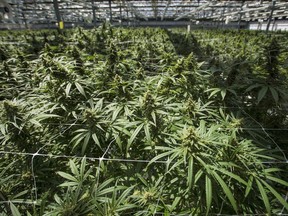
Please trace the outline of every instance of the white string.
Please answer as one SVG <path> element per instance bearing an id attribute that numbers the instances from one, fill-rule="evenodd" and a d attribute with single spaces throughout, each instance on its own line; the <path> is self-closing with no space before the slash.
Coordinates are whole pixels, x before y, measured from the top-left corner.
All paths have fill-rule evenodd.
<path id="1" fill-rule="evenodd" d="M 258 131 L 263 131 L 263 129 L 266 131 L 288 131 L 288 128 L 269 128 L 261 127 L 262 128 L 253 127 L 255 128 L 251 127 L 252 128 L 248 127 L 233 127 L 233 129 L 251 130 Z M 76 126 L 81 126 L 84 124 L 77 123 L 61 123 L 57 122 L 53 123 L 54 122 L 51 122 L 47 123 L 42 123 L 40 124 L 46 125 L 63 126 L 61 125 L 66 126 L 72 126 L 70 127 L 69 128 L 64 131 L 66 131 L 71 128 L 71 127 L 75 125 Z M 226 130 L 230 128 L 228 128 L 217 128 L 220 130 Z M 74 121 L 76 122 L 78 120 Z M 62 131 L 61 135 L 63 133 Z"/>
<path id="2" fill-rule="evenodd" d="M 155 216 L 157 212 L 157 208 L 159 204 L 162 193 L 163 193 L 164 187 L 165 184 L 163 184 L 160 191 L 159 196 L 157 200 L 156 206 L 154 211 L 153 216 Z M 161 181 L 165 180 L 166 175 L 168 172 L 167 170 L 164 174 L 163 179 Z"/>
<path id="3" fill-rule="evenodd" d="M 255 213 L 251 214 L 221 214 L 215 213 L 213 214 L 214 213 L 208 215 L 223 216 L 266 216 L 268 215 L 263 213 L 261 214 L 262 213 L 256 214 L 257 213 L 253 214 Z M 190 216 L 190 214 L 173 214 L 169 213 L 169 216 Z M 287 216 L 288 214 L 276 213 L 270 215 L 276 215 Z M 161 212 L 156 212 L 157 215 L 165 215 L 165 213 Z M 148 211 L 140 211 L 144 213 L 147 212 L 148 214 Z M 203 215 L 205 215 L 204 213 Z"/>
<path id="4" fill-rule="evenodd" d="M 98 187 L 100 176 L 100 170 L 102 161 L 105 159 L 105 156 L 109 150 L 112 143 L 117 139 L 118 135 L 109 143 L 109 144 L 106 150 L 101 157 L 100 159 L 99 157 L 99 163 L 97 171 L 97 177 L 96 186 Z"/>
<path id="5" fill-rule="evenodd" d="M 4 44 L 5 45 L 15 45 L 13 44 L 18 45 L 31 45 L 29 43 L 21 42 L 1 42 L 0 45 Z"/>
<path id="6" fill-rule="evenodd" d="M 33 178 L 34 190 L 35 199 L 35 203 L 37 203 L 38 199 L 37 187 L 36 178 L 34 170 L 34 160 L 35 156 L 38 156 L 40 151 L 46 146 L 48 145 L 48 143 L 46 144 L 40 148 L 39 148 L 37 152 L 32 155 L 31 164 L 31 169 Z"/>
<path id="7" fill-rule="evenodd" d="M 0 204 L 10 203 L 21 204 L 26 204 L 31 205 L 37 203 L 34 201 L 24 201 L 11 200 L 7 201 L 0 201 Z M 211 214 L 209 215 L 222 216 L 265 216 L 268 214 L 236 214 L 238 215 L 232 214 Z M 171 216 L 187 216 L 187 214 L 170 214 L 172 213 L 168 214 Z M 275 213 L 271 215 L 288 216 L 288 214 L 283 214 L 282 212 L 280 213 Z M 156 211 L 155 213 L 158 215 L 158 214 L 162 215 L 165 215 L 165 213 Z M 124 213 L 123 215 L 127 214 L 136 213 L 140 211 L 134 211 L 132 212 Z M 150 212 L 146 210 L 145 212 L 145 210 L 140 212 L 144 213 L 146 213 Z"/>
<path id="8" fill-rule="evenodd" d="M 263 128 L 259 128 L 255 127 L 257 128 L 243 127 L 234 127 L 232 128 L 237 129 L 250 130 L 263 131 L 263 129 L 267 131 L 267 130 L 272 131 L 288 131 L 288 128 L 267 128 L 261 127 Z M 50 123 L 41 123 L 44 125 L 56 125 L 60 126 L 62 125 L 69 126 L 74 126 L 72 125 L 80 126 L 84 124 L 75 123 L 69 124 L 54 123 L 56 124 Z M 221 130 L 226 130 L 230 128 L 217 128 Z"/>
<path id="9" fill-rule="evenodd" d="M 283 213 L 285 209 L 285 207 L 284 205 L 281 211 L 280 215 L 285 215 Z M 286 203 L 288 199 L 288 193 L 287 191 L 285 198 Z"/>
<path id="10" fill-rule="evenodd" d="M 262 130 L 265 134 L 276 146 L 282 154 L 286 162 L 288 161 L 286 156 L 284 152 L 280 147 L 271 136 L 267 133 L 265 129 L 262 125 L 261 123 L 260 123 L 255 119 L 248 113 L 242 109 L 240 108 L 243 112 L 247 114 L 252 120 L 262 128 Z"/>
<path id="11" fill-rule="evenodd" d="M 259 216 L 266 216 L 269 214 L 262 214 L 258 213 L 260 214 L 256 214 L 252 213 L 254 214 L 231 214 L 233 215 L 227 214 L 212 214 L 210 215 L 221 216 L 256 216 L 254 215 Z M 273 214 L 270 215 L 276 215 L 287 216 L 288 214 L 275 213 Z"/>
<path id="12" fill-rule="evenodd" d="M 22 200 L 24 201 L 16 200 L 9 200 L 7 201 L 0 201 L 0 204 L 13 203 L 22 204 L 26 204 L 35 205 L 36 203 L 36 201 L 26 201 Z"/>
<path id="13" fill-rule="evenodd" d="M 63 155 L 59 155 L 47 154 L 39 153 L 36 155 L 41 157 L 60 158 L 77 159 L 81 159 L 85 158 L 92 161 L 98 160 L 99 161 L 109 161 L 122 162 L 141 163 L 151 163 L 151 160 L 139 159 L 128 159 L 116 158 L 94 157 L 90 157 L 82 156 L 84 157 L 79 156 Z M 7 154 L 18 155 L 31 156 L 35 155 L 36 157 L 35 153 L 14 152 L 8 151 L 0 151 L 0 154 Z M 253 163 L 260 164 L 284 164 L 288 163 L 288 160 L 283 160 L 285 161 L 271 161 L 255 162 Z M 157 160 L 152 163 L 168 164 L 167 163 L 167 161 L 165 161 Z"/>
<path id="14" fill-rule="evenodd" d="M 98 160 L 107 161 L 126 162 L 145 163 L 150 163 L 151 161 L 152 160 L 148 160 L 140 159 L 139 160 L 133 159 L 128 159 L 114 158 L 110 158 L 100 157 L 102 158 L 96 157 L 84 157 L 78 156 L 62 155 L 58 155 L 48 154 L 38 153 L 37 156 L 55 158 L 60 158 L 77 159 L 81 159 L 85 158 L 92 161 Z M 17 155 L 32 156 L 35 154 L 33 153 L 16 152 L 6 151 L 0 151 L 0 154 L 10 154 Z M 162 163 L 164 164 L 168 162 L 166 161 L 156 161 L 152 163 Z"/>
<path id="15" fill-rule="evenodd" d="M 37 203 L 38 196 L 37 192 L 37 188 L 36 179 L 34 171 L 34 159 L 36 155 L 37 157 L 39 149 L 37 152 L 33 154 L 31 161 L 31 169 L 33 178 L 33 182 L 34 186 L 33 184 L 34 189 L 33 187 L 35 198 L 35 202 Z"/>

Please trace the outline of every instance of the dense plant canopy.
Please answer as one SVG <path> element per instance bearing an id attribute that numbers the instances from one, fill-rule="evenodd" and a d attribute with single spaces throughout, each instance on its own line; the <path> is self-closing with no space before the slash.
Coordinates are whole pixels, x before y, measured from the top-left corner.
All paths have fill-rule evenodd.
<path id="1" fill-rule="evenodd" d="M 88 30 L 78 28 L 61 32 L 51 31 L 2 32 L 0 36 L 0 142 L 0 215 L 188 215 L 239 214 L 262 214 L 287 213 L 287 173 L 288 107 L 287 103 L 288 53 L 287 33 L 268 35 L 261 32 L 237 31 L 197 31 L 190 33 L 180 30 L 113 28 L 106 23 L 96 29 Z"/>

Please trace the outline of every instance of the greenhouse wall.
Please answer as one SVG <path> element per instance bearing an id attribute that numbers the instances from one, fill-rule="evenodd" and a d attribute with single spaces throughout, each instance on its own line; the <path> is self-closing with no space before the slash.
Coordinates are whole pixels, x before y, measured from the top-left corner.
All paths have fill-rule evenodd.
<path id="1" fill-rule="evenodd" d="M 275 21 L 276 22 L 272 21 L 269 27 L 269 30 L 272 31 L 283 30 L 287 31 L 288 29 L 288 21 L 286 20 L 277 20 Z M 250 23 L 249 24 L 249 29 L 252 30 L 266 30 L 267 26 L 267 22 L 252 22 Z"/>
<path id="2" fill-rule="evenodd" d="M 118 27 L 122 26 L 129 27 L 152 27 L 173 28 L 186 27 L 189 25 L 191 26 L 191 30 L 194 29 L 215 29 L 219 28 L 226 29 L 236 29 L 240 28 L 243 29 L 247 29 L 248 27 L 247 23 L 243 22 L 239 25 L 237 21 L 232 23 L 226 24 L 222 22 L 201 21 L 199 24 L 195 24 L 195 22 L 187 21 L 126 21 L 124 22 L 113 22 L 112 25 Z M 52 22 L 48 23 L 40 23 L 30 24 L 24 25 L 26 24 L 6 23 L 0 23 L 0 30 L 4 30 L 21 29 L 56 29 L 57 25 Z M 100 22 L 95 24 L 91 23 L 79 22 L 64 22 L 65 28 L 71 28 L 79 26 L 86 28 L 92 28 L 101 25 Z"/>

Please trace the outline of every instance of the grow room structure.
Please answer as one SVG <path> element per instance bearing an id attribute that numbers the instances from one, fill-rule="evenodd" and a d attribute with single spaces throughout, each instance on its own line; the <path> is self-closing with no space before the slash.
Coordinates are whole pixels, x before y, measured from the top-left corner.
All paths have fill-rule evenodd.
<path id="1" fill-rule="evenodd" d="M 288 5 L 287 1 L 281 0 L 228 1 L 226 0 L 219 1 L 215 0 L 142 0 L 138 1 L 128 0 L 72 0 L 74 1 L 62 0 L 2 0 L 2 2 L 6 2 L 10 5 L 9 9 L 11 9 L 9 19 L 2 20 L 1 27 L 14 28 L 55 28 L 55 24 L 63 21 L 66 27 L 71 27 L 78 25 L 89 27 L 96 25 L 104 20 L 108 20 L 116 25 L 134 25 L 139 26 L 144 25 L 165 26 L 182 26 L 190 23 L 205 26 L 227 26 L 249 28 L 277 30 L 282 29 L 287 29 L 287 23 Z"/>
<path id="2" fill-rule="evenodd" d="M 288 32 L 276 30 L 287 29 L 287 1 L 268 1 L 142 0 L 138 1 L 62 0 L 0 0 L 0 28 L 5 30 L 0 30 L 0 216 L 21 216 L 90 215 L 102 216 L 119 215 L 123 216 L 246 215 L 288 215 L 288 158 Z M 249 31 L 248 28 L 267 31 Z"/>

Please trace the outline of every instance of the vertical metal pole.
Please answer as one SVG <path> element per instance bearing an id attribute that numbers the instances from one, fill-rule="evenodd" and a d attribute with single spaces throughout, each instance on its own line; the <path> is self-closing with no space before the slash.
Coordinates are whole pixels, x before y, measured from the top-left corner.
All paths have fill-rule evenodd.
<path id="1" fill-rule="evenodd" d="M 157 7 L 158 1 L 156 0 L 152 0 L 152 4 L 151 2 L 152 6 L 152 8 L 154 15 L 155 20 L 157 20 L 158 12 L 158 7 L 157 9 L 158 5 Z"/>
<path id="2" fill-rule="evenodd" d="M 120 1 L 120 9 L 119 7 L 120 11 L 120 19 L 122 22 L 122 5 Z"/>
<path id="3" fill-rule="evenodd" d="M 57 0 L 53 0 L 54 8 L 58 24 L 59 29 L 60 28 L 60 24 L 62 21 L 61 16 L 59 10 L 59 5 Z"/>
<path id="4" fill-rule="evenodd" d="M 238 31 L 240 28 L 242 16 L 242 14 L 244 3 L 246 1 L 242 0 L 241 10 L 240 11 L 240 15 L 238 23 Z"/>
<path id="5" fill-rule="evenodd" d="M 273 13 L 275 8 L 276 0 L 272 0 L 272 6 L 271 11 L 269 16 L 267 25 L 266 30 L 267 33 L 269 30 L 270 25 L 272 20 Z"/>
<path id="6" fill-rule="evenodd" d="M 92 6 L 93 18 L 93 22 L 95 26 L 96 23 L 96 18 L 95 5 L 95 0 L 92 0 Z"/>
<path id="7" fill-rule="evenodd" d="M 111 2 L 113 1 L 109 0 L 109 5 L 110 15 L 109 20 L 110 18 L 110 22 L 112 22 L 112 3 Z"/>
<path id="8" fill-rule="evenodd" d="M 262 24 L 263 23 L 259 22 L 257 28 L 257 30 L 262 30 Z"/>
<path id="9" fill-rule="evenodd" d="M 221 21 L 220 19 L 221 25 L 222 30 L 224 26 L 224 10 L 226 9 L 222 9 L 221 14 Z"/>
<path id="10" fill-rule="evenodd" d="M 276 26 L 275 28 L 276 21 L 275 17 L 272 25 L 272 31 L 276 31 Z"/>
<path id="11" fill-rule="evenodd" d="M 26 29 L 28 29 L 27 19 L 26 18 L 24 13 L 22 12 L 23 19 L 25 26 Z"/>

